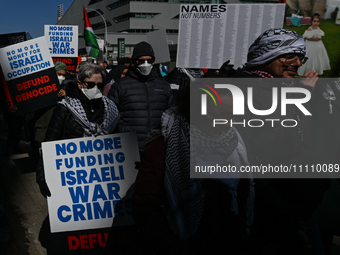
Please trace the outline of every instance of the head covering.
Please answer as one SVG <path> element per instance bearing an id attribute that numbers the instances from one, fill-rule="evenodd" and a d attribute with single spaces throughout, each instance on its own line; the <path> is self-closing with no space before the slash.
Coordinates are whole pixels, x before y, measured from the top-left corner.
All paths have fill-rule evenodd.
<path id="1" fill-rule="evenodd" d="M 114 81 L 116 81 L 122 78 L 121 77 L 121 76 L 124 70 L 129 68 L 125 65 L 120 65 L 116 67 L 113 72 L 113 77 Z"/>
<path id="2" fill-rule="evenodd" d="M 67 72 L 67 67 L 65 63 L 57 61 L 57 62 L 54 63 L 55 69 L 56 71 L 63 70 L 66 72 Z"/>
<path id="3" fill-rule="evenodd" d="M 137 44 L 136 44 L 133 50 L 132 61 L 132 63 L 135 63 L 138 58 L 142 56 L 151 56 L 155 61 L 155 57 L 154 52 L 152 46 L 148 43 L 144 41 L 141 42 Z"/>
<path id="4" fill-rule="evenodd" d="M 245 65 L 245 67 L 249 68 L 261 65 L 273 60 L 281 55 L 288 54 L 299 54 L 306 55 L 306 50 L 305 43 L 303 37 L 299 35 L 294 31 L 289 30 L 285 29 L 269 29 L 259 36 L 250 47 L 248 53 L 247 58 L 247 62 Z"/>

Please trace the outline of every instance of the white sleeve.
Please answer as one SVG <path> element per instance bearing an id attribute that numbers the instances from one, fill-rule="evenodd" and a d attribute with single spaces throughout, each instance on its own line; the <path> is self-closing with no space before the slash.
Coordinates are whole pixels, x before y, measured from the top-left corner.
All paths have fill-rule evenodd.
<path id="1" fill-rule="evenodd" d="M 310 31 L 306 30 L 303 35 L 303 38 L 307 39 L 306 38 L 308 39 L 313 38 L 313 33 L 314 35 L 313 30 Z"/>

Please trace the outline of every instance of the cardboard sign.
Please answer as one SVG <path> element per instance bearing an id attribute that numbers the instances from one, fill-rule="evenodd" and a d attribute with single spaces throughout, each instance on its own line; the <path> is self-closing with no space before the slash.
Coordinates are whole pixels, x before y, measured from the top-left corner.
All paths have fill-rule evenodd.
<path id="1" fill-rule="evenodd" d="M 108 240 L 110 228 L 105 228 L 103 229 L 96 229 L 76 231 L 66 232 L 52 233 L 51 238 L 53 250 L 55 254 L 86 255 L 102 255 Z"/>
<path id="2" fill-rule="evenodd" d="M 54 57 L 52 58 L 54 63 L 60 61 L 58 62 L 62 62 L 65 63 L 67 67 L 67 71 L 71 71 L 75 72 L 76 68 L 76 67 L 79 63 L 78 57 L 76 58 L 74 57 L 70 58 Z"/>
<path id="3" fill-rule="evenodd" d="M 69 58 L 78 56 L 78 26 L 56 25 L 45 25 L 45 35 L 49 50 L 52 57 L 62 57 Z"/>
<path id="4" fill-rule="evenodd" d="M 40 37 L 38 38 L 8 46 L 0 49 L 0 59 L 3 72 L 13 104 L 18 108 L 17 113 L 18 115 L 30 112 L 56 103 L 58 99 L 59 84 L 52 59 L 47 48 L 45 37 Z"/>
<path id="5" fill-rule="evenodd" d="M 170 62 L 170 56 L 168 44 L 167 37 L 165 30 L 166 29 L 159 29 L 159 30 L 147 33 L 147 42 L 151 44 L 154 50 L 155 54 L 155 63 L 163 63 Z"/>
<path id="6" fill-rule="evenodd" d="M 45 25 L 45 35 L 49 50 L 52 57 L 54 63 L 58 61 L 65 63 L 68 71 L 75 71 L 76 67 L 78 64 L 78 26 L 56 25 Z"/>
<path id="7" fill-rule="evenodd" d="M 52 233 L 67 231 L 71 231 L 104 228 L 111 227 L 114 218 L 118 213 L 120 216 L 116 226 L 134 224 L 130 213 L 124 211 L 130 211 L 129 206 L 129 199 L 127 194 L 135 180 L 137 172 L 135 168 L 135 162 L 139 160 L 139 154 L 136 133 L 122 133 L 112 135 L 46 142 L 42 144 L 44 165 L 46 181 L 53 196 L 48 197 L 48 205 L 51 229 Z"/>
<path id="8" fill-rule="evenodd" d="M 246 62 L 247 54 L 249 47 L 260 34 L 265 31 L 272 28 L 282 28 L 283 24 L 285 8 L 285 4 L 183 4 L 180 8 L 180 18 L 177 57 L 176 67 L 193 68 L 212 68 L 217 69 L 221 67 L 223 63 L 229 60 L 235 67 L 239 67 Z"/>

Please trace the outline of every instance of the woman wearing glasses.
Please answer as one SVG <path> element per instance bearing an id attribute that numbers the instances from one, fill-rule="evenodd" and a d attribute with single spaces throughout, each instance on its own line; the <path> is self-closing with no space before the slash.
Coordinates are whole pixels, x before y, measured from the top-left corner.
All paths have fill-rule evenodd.
<path id="1" fill-rule="evenodd" d="M 83 137 L 96 136 L 109 134 L 113 132 L 119 119 L 119 114 L 116 105 L 105 96 L 101 95 L 103 90 L 106 70 L 98 65 L 90 64 L 85 64 L 80 67 L 78 75 L 78 81 L 67 87 L 67 97 L 60 101 L 54 111 L 45 136 L 45 141 L 50 141 Z M 39 161 L 37 172 L 37 179 L 42 195 L 47 196 L 52 196 L 45 181 L 44 172 L 42 160 Z"/>

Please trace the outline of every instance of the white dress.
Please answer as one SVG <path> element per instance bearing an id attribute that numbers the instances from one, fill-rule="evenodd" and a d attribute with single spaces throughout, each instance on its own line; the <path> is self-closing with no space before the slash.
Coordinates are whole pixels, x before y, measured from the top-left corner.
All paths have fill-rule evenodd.
<path id="1" fill-rule="evenodd" d="M 329 58 L 327 52 L 323 43 L 322 40 L 316 41 L 312 41 L 306 40 L 306 57 L 309 57 L 308 58 L 307 62 L 298 69 L 298 75 L 303 76 L 303 74 L 307 72 L 308 71 L 312 71 L 316 70 L 319 75 L 322 75 L 324 70 L 331 70 Z M 312 30 L 310 31 L 306 30 L 303 35 L 303 38 L 320 38 L 325 35 L 324 33 L 319 27 L 315 30 L 310 27 Z"/>

